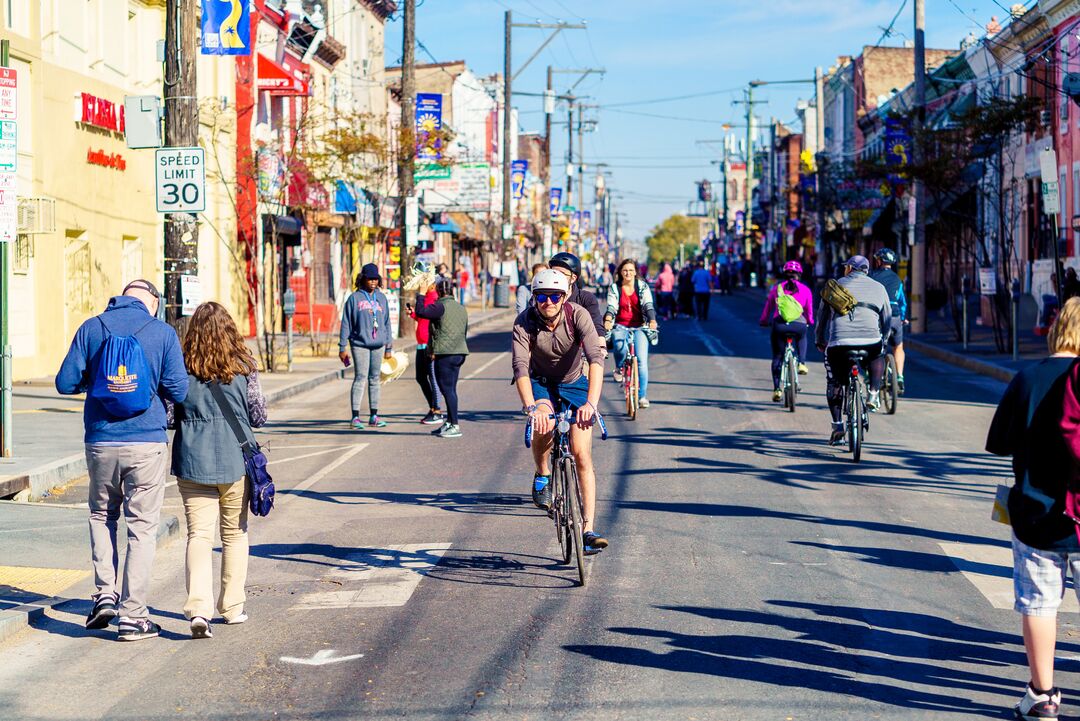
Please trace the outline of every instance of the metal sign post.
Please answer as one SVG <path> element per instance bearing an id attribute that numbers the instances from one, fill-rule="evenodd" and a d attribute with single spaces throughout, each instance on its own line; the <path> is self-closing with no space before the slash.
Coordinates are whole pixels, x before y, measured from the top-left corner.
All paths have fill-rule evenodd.
<path id="1" fill-rule="evenodd" d="M 12 263 L 11 247 L 16 223 L 12 221 L 17 209 L 15 182 L 15 162 L 13 157 L 10 164 L 0 169 L 5 181 L 0 186 L 0 208 L 7 212 L 0 213 L 6 220 L 0 224 L 0 457 L 11 457 L 13 453 L 13 427 L 12 370 L 13 354 L 10 342 L 10 320 L 9 279 Z M 9 41 L 5 39 L 0 42 L 0 117 L 4 125 L 3 132 L 5 136 L 10 132 L 11 148 L 16 151 L 15 140 L 17 117 L 17 72 L 9 67 Z"/>

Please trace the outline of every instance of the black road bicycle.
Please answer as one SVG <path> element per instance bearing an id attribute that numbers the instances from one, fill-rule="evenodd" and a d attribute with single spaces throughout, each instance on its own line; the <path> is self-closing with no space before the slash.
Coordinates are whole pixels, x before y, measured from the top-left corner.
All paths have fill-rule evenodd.
<path id="1" fill-rule="evenodd" d="M 570 431 L 576 411 L 568 409 L 559 413 L 547 416 L 556 421 L 551 452 L 551 484 L 553 499 L 550 515 L 554 521 L 561 552 L 562 565 L 569 565 L 572 558 L 576 558 L 580 586 L 585 586 L 583 506 L 576 463 L 570 449 Z M 525 431 L 525 446 L 531 448 L 533 429 L 532 419 L 528 420 Z M 601 430 L 601 439 L 606 440 L 608 436 L 606 426 L 601 415 L 596 412 L 595 419 Z"/>
<path id="2" fill-rule="evenodd" d="M 843 411 L 845 418 L 845 428 L 848 442 L 849 450 L 853 455 L 854 462 L 860 462 L 864 437 L 869 428 L 869 415 L 866 402 L 866 393 L 861 372 L 861 367 L 868 355 L 866 351 L 848 351 L 847 357 L 850 370 L 844 398 Z"/>

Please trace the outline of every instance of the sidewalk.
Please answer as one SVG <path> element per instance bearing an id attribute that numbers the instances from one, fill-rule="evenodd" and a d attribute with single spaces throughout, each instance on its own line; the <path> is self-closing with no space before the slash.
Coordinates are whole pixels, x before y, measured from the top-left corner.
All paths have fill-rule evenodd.
<path id="1" fill-rule="evenodd" d="M 78 584 L 89 584 L 89 540 L 86 502 L 68 504 L 59 499 L 54 503 L 0 501 L 0 643 L 27 626 L 47 608 L 72 599 L 61 596 Z M 1 460 L 0 489 L 28 490 L 21 495 L 37 500 L 57 486 L 74 483 L 86 474 L 82 437 L 82 397 L 64 397 L 56 394 L 51 377 L 17 384 L 14 437 L 18 458 Z M 317 358 L 294 356 L 294 372 L 261 375 L 261 381 L 269 406 L 352 372 L 343 368 L 336 355 L 336 340 L 331 349 L 335 356 Z M 470 335 L 501 327 L 509 330 L 514 309 L 498 308 L 483 311 L 470 307 Z M 159 545 L 178 536 L 182 530 L 178 517 L 163 511 L 158 532 Z M 416 348 L 414 339 L 398 339 L 394 348 L 410 353 Z M 118 539 L 127 537 L 122 517 L 118 529 Z M 71 497 L 85 497 L 85 493 L 72 493 Z"/>
<path id="2" fill-rule="evenodd" d="M 926 332 L 905 337 L 905 345 L 909 349 L 922 354 L 1008 383 L 1017 371 L 1033 361 L 1043 358 L 1048 354 L 1046 337 L 1035 335 L 1031 328 L 1020 328 L 1018 344 L 1019 351 L 1018 360 L 1012 361 L 1011 350 L 1005 353 L 998 352 L 992 328 L 976 325 L 973 318 L 969 327 L 969 342 L 966 351 L 961 342 L 957 340 L 951 316 L 934 313 L 928 317 Z M 1011 341 L 1006 332 L 1005 341 L 1008 348 Z"/>

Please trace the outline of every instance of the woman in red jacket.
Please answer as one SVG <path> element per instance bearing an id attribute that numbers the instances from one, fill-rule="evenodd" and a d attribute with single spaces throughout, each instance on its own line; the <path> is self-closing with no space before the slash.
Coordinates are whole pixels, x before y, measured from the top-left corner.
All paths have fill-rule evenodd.
<path id="1" fill-rule="evenodd" d="M 445 419 L 440 408 L 441 400 L 434 373 L 434 365 L 428 351 L 428 345 L 430 338 L 430 321 L 416 316 L 413 304 L 407 304 L 408 313 L 416 322 L 415 336 L 417 341 L 415 361 L 416 379 L 429 406 L 429 412 L 419 421 L 426 425 L 442 425 Z M 423 297 L 425 306 L 434 303 L 439 298 L 433 285 L 422 285 L 417 289 L 418 297 Z"/>

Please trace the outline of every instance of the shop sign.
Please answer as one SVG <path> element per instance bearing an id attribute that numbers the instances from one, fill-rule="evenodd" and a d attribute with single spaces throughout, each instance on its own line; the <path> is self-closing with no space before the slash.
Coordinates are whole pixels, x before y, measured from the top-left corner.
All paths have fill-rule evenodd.
<path id="1" fill-rule="evenodd" d="M 125 129 L 124 106 L 84 92 L 81 96 L 79 122 L 89 126 L 123 134 Z"/>
<path id="2" fill-rule="evenodd" d="M 126 170 L 126 160 L 118 153 L 110 154 L 103 150 L 97 150 L 89 149 L 87 153 L 87 163 L 90 164 L 122 171 Z"/>

